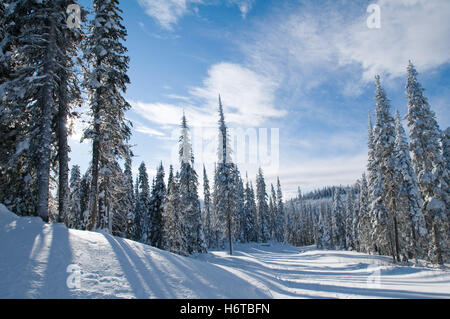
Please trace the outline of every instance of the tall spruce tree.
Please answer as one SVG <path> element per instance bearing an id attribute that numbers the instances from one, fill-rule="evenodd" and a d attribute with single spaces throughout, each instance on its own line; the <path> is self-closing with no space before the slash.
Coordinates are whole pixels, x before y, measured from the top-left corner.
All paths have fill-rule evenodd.
<path id="1" fill-rule="evenodd" d="M 285 216 L 282 191 L 279 177 L 277 177 L 277 181 L 276 202 L 277 209 L 276 226 L 276 240 L 280 242 L 284 242 L 285 238 L 284 239 L 285 227 Z"/>
<path id="2" fill-rule="evenodd" d="M 436 120 L 434 112 L 431 109 L 427 99 L 424 95 L 424 90 L 416 78 L 418 74 L 413 64 L 410 61 L 407 70 L 407 78 L 406 89 L 408 101 L 408 112 L 406 116 L 409 128 L 410 150 L 412 153 L 412 163 L 418 179 L 418 186 L 422 196 L 423 202 L 423 211 L 426 221 L 428 231 L 431 236 L 430 254 L 430 258 L 433 262 L 441 265 L 448 256 L 448 222 L 446 212 L 450 211 L 449 202 L 449 186 L 446 181 L 449 173 L 445 166 L 440 141 L 441 133 Z"/>
<path id="3" fill-rule="evenodd" d="M 146 243 L 148 243 L 149 235 L 148 231 L 150 227 L 149 226 L 150 194 L 150 190 L 147 171 L 144 161 L 139 165 L 139 170 L 137 184 L 138 193 L 136 198 L 135 219 L 135 232 L 134 236 L 135 240 Z"/>
<path id="4" fill-rule="evenodd" d="M 257 214 L 258 240 L 260 242 L 266 242 L 270 239 L 269 226 L 269 209 L 267 201 L 268 197 L 266 190 L 266 186 L 262 169 L 260 167 L 256 179 L 257 188 L 256 193 Z"/>
<path id="5" fill-rule="evenodd" d="M 202 219 L 204 231 L 205 238 L 205 242 L 208 248 L 213 247 L 212 238 L 212 228 L 213 224 L 212 220 L 211 199 L 210 188 L 205 166 L 203 164 L 203 183 L 204 203 L 202 213 Z"/>
<path id="6" fill-rule="evenodd" d="M 392 255 L 395 262 L 399 259 L 398 234 L 398 223 L 396 213 L 396 194 L 397 194 L 394 176 L 395 172 L 395 158 L 394 154 L 395 140 L 395 125 L 394 120 L 390 112 L 390 102 L 380 82 L 380 76 L 375 76 L 376 92 L 375 98 L 376 102 L 376 108 L 375 112 L 376 118 L 375 125 L 373 131 L 374 156 L 377 169 L 377 182 L 375 188 L 372 205 L 375 210 L 373 216 L 377 225 L 374 229 L 374 238 L 380 253 Z"/>
<path id="7" fill-rule="evenodd" d="M 371 251 L 372 244 L 370 236 L 371 228 L 371 220 L 369 202 L 370 204 L 370 198 L 369 189 L 367 181 L 366 175 L 364 172 L 360 181 L 360 191 L 358 195 L 359 215 L 359 222 L 357 228 L 359 243 L 359 250 L 367 253 Z"/>
<path id="8" fill-rule="evenodd" d="M 108 175 L 116 166 L 116 162 L 126 157 L 129 152 L 128 142 L 131 133 L 130 124 L 125 118 L 124 113 L 131 107 L 123 96 L 127 85 L 130 81 L 126 74 L 128 67 L 129 60 L 126 47 L 122 44 L 127 34 L 125 27 L 122 25 L 118 0 L 94 0 L 93 4 L 95 17 L 90 23 L 88 36 L 83 46 L 85 59 L 87 64 L 85 72 L 85 85 L 89 98 L 91 121 L 90 125 L 84 133 L 84 138 L 92 140 L 92 172 L 89 211 L 90 211 L 90 222 L 87 229 L 93 229 L 99 225 L 99 221 L 109 218 L 101 215 L 107 213 L 109 202 L 114 196 L 114 176 Z M 99 200 L 99 194 L 104 194 L 103 200 Z"/>
<path id="9" fill-rule="evenodd" d="M 151 218 L 150 226 L 151 224 L 150 235 L 151 237 L 150 244 L 158 248 L 163 248 L 163 208 L 165 203 L 166 193 L 166 186 L 164 180 L 164 169 L 161 161 L 157 171 L 155 182 L 151 192 L 150 209 L 150 220 Z"/>
<path id="10" fill-rule="evenodd" d="M 214 208 L 219 222 L 222 226 L 220 245 L 222 246 L 225 241 L 228 241 L 230 256 L 233 251 L 233 232 L 234 226 L 233 222 L 235 214 L 235 198 L 234 187 L 236 179 L 234 165 L 231 160 L 231 154 L 230 139 L 225 121 L 221 98 L 219 95 L 219 117 L 218 160 L 215 177 L 214 194 Z"/>
<path id="11" fill-rule="evenodd" d="M 335 189 L 333 196 L 332 217 L 332 233 L 333 239 L 332 241 L 336 249 L 346 249 L 346 235 L 345 212 L 345 208 L 344 203 L 342 199 L 341 192 L 341 187 Z"/>
<path id="12" fill-rule="evenodd" d="M 163 214 L 164 226 L 163 230 L 164 244 L 165 249 L 181 255 L 188 255 L 186 232 L 182 214 L 182 206 L 179 185 L 179 177 L 178 172 L 174 177 L 172 164 L 169 171 L 167 193 L 167 197 L 164 206 Z"/>
<path id="13" fill-rule="evenodd" d="M 74 165 L 71 170 L 70 185 L 70 192 L 68 204 L 68 213 L 66 216 L 66 225 L 71 228 L 79 229 L 83 221 L 83 213 L 81 205 L 82 204 L 81 195 L 81 177 L 80 168 L 78 165 Z"/>
<path id="14" fill-rule="evenodd" d="M 401 246 L 403 258 L 409 258 L 414 257 L 415 259 L 424 257 L 423 251 L 427 233 L 425 221 L 422 211 L 422 202 L 417 184 L 417 179 L 412 166 L 410 157 L 408 144 L 406 140 L 406 136 L 400 118 L 398 110 L 395 115 L 396 133 L 395 147 L 396 165 L 396 172 L 395 177 L 398 190 L 397 200 L 398 202 L 398 209 L 397 213 L 400 219 Z"/>
<path id="15" fill-rule="evenodd" d="M 179 182 L 181 203 L 186 230 L 188 254 L 197 253 L 195 252 L 202 253 L 206 252 L 206 246 L 201 217 L 201 209 L 198 194 L 198 177 L 194 167 L 194 156 L 192 150 L 187 122 L 185 115 L 183 114 L 181 126 L 181 131 L 179 153 L 181 169 Z"/>

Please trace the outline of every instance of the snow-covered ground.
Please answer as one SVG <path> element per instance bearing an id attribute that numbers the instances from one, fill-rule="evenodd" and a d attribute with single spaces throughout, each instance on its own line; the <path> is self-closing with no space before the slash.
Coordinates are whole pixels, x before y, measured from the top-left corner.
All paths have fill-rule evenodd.
<path id="1" fill-rule="evenodd" d="M 235 245 L 235 255 L 229 256 L 226 252 L 216 251 L 188 258 L 176 255 L 128 240 L 96 232 L 69 230 L 62 224 L 46 224 L 36 217 L 19 217 L 9 212 L 0 204 L 0 298 L 323 298 L 450 298 L 450 271 L 420 267 L 395 266 L 390 263 L 389 258 L 344 251 L 323 251 L 308 247 L 299 248 L 288 245 L 276 244 L 265 245 L 255 244 Z"/>

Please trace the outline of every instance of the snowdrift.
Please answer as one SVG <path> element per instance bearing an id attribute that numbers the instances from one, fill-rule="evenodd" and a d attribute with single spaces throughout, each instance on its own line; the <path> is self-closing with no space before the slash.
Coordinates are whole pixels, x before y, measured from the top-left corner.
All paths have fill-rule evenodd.
<path id="1" fill-rule="evenodd" d="M 20 217 L 10 212 L 0 203 L 0 298 L 268 298 L 267 293 L 252 286 L 242 279 L 212 264 L 174 254 L 132 241 L 101 233 L 68 229 L 62 224 L 46 224 L 37 217 Z M 80 270 L 79 288 L 70 288 L 76 267 Z"/>

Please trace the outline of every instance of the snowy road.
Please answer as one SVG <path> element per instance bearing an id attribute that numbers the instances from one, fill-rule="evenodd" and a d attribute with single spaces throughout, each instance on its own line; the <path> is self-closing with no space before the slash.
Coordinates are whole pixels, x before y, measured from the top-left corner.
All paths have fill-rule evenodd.
<path id="1" fill-rule="evenodd" d="M 247 281 L 252 285 L 261 289 L 274 298 L 445 298 L 450 298 L 450 271 L 420 267 L 397 266 L 391 265 L 390 258 L 382 256 L 372 256 L 356 252 L 342 251 L 329 251 L 315 250 L 313 246 L 300 248 L 276 243 L 269 246 L 258 244 L 235 245 L 235 255 L 231 257 L 225 252 L 217 251 L 198 257 L 204 260 L 216 265 Z"/>
<path id="2" fill-rule="evenodd" d="M 392 266 L 387 257 L 371 256 L 353 252 L 315 250 L 311 247 L 301 248 L 278 244 L 267 245 L 257 244 L 235 245 L 235 255 L 229 256 L 226 252 L 218 251 L 187 258 L 128 240 L 96 232 L 69 230 L 62 224 L 46 224 L 36 217 L 19 217 L 7 211 L 0 204 L 0 298 L 325 298 L 450 298 L 450 271 L 418 267 Z"/>

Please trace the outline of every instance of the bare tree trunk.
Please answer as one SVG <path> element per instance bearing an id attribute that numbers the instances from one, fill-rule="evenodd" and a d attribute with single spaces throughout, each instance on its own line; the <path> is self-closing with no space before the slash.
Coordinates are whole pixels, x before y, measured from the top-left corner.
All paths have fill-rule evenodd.
<path id="1" fill-rule="evenodd" d="M 55 29 L 56 27 L 52 17 L 50 17 L 49 28 L 47 58 L 45 62 L 44 73 L 47 77 L 46 82 L 42 89 L 39 102 L 42 112 L 40 126 L 40 142 L 38 154 L 38 180 L 37 209 L 37 213 L 44 221 L 48 222 L 49 218 L 49 187 L 50 175 L 51 141 L 51 130 L 53 101 L 53 94 L 52 90 L 54 73 L 55 45 Z"/>
<path id="2" fill-rule="evenodd" d="M 68 202 L 69 192 L 68 188 L 69 178 L 69 158 L 68 153 L 69 153 L 67 125 L 68 110 L 67 87 L 67 76 L 64 70 L 60 80 L 59 95 L 58 129 L 58 152 L 59 172 L 58 187 L 59 221 L 65 223 L 68 227 Z"/>

